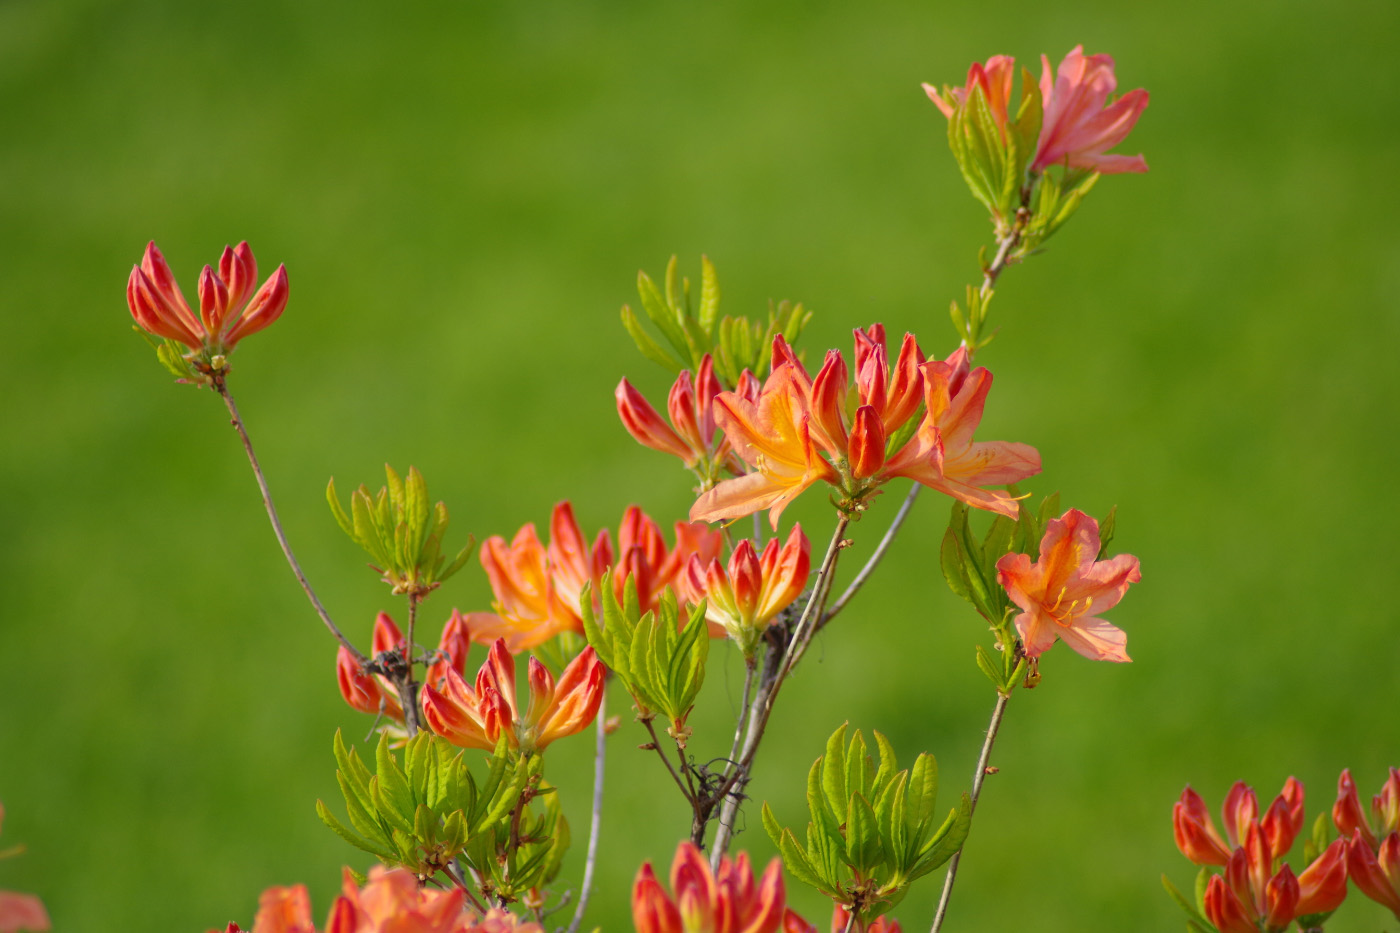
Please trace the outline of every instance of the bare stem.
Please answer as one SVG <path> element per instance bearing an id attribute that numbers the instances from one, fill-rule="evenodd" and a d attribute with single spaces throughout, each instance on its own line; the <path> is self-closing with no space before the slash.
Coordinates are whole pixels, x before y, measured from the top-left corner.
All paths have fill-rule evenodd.
<path id="1" fill-rule="evenodd" d="M 915 481 L 874 552 L 843 593 L 822 616 L 817 625 L 818 632 L 837 615 L 865 584 L 883 559 L 910 512 L 914 503 L 923 487 Z"/>
<path id="2" fill-rule="evenodd" d="M 752 692 L 757 665 L 754 657 L 745 658 L 745 679 L 743 688 L 742 701 L 736 723 L 736 730 L 728 757 L 731 762 L 735 760 L 744 732 L 744 726 L 747 719 L 752 698 Z"/>
<path id="3" fill-rule="evenodd" d="M 222 397 L 231 416 L 231 422 L 241 440 L 261 493 L 263 503 L 277 540 L 295 576 L 321 620 L 334 637 L 346 648 L 361 667 L 365 668 L 371 662 L 344 635 L 334 623 L 312 588 L 294 555 L 281 524 L 267 483 L 256 456 L 250 439 L 234 401 L 221 377 L 213 382 L 215 391 Z"/>
<path id="4" fill-rule="evenodd" d="M 741 753 L 728 777 L 714 794 L 723 800 L 711 856 L 712 869 L 727 851 L 743 787 L 747 784 L 753 761 L 771 713 L 774 701 L 789 672 L 805 650 L 815 632 L 815 621 L 820 617 L 825 597 L 829 591 L 831 578 L 850 518 L 843 513 L 838 521 L 820 566 L 808 601 L 776 666 L 765 663 L 765 670 L 752 706 Z M 770 647 L 769 651 L 776 656 L 776 648 Z"/>
<path id="5" fill-rule="evenodd" d="M 991 718 L 981 750 L 973 780 L 970 804 L 969 821 L 974 813 L 987 772 L 990 754 L 1009 699 L 1009 695 L 999 694 Z M 961 848 L 951 859 L 930 933 L 938 933 L 944 920 L 954 884 L 962 852 Z"/>
<path id="6" fill-rule="evenodd" d="M 486 908 L 473 893 L 454 864 L 448 864 L 443 870 L 447 873 L 457 887 L 472 904 L 477 911 L 482 914 L 486 913 Z"/>
<path id="7" fill-rule="evenodd" d="M 417 614 L 421 596 L 411 593 L 408 596 L 408 613 L 407 634 L 404 649 L 404 660 L 405 670 L 402 675 L 393 678 L 400 697 L 400 703 L 404 711 L 405 727 L 409 737 L 416 735 L 420 728 L 418 702 L 418 685 L 414 677 L 415 630 Z"/>
<path id="8" fill-rule="evenodd" d="M 656 751 L 659 757 L 688 802 L 694 806 L 695 801 L 694 796 L 687 784 L 678 773 L 663 750 L 658 736 L 650 719 L 642 719 L 643 724 L 651 737 L 651 742 L 646 746 Z"/>
<path id="9" fill-rule="evenodd" d="M 577 933 L 589 901 L 594 879 L 600 833 L 605 767 L 606 737 L 606 694 L 604 694 L 596 715 L 595 761 L 591 821 L 585 866 L 578 903 L 566 933 Z"/>

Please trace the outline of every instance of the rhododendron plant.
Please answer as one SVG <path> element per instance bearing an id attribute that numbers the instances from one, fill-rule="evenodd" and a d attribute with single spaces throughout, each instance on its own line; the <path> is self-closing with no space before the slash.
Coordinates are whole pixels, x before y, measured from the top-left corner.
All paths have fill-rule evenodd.
<path id="1" fill-rule="evenodd" d="M 470 559 L 471 543 L 450 559 L 442 551 L 448 507 L 430 504 L 423 475 L 389 469 L 378 493 L 360 485 L 343 505 L 332 481 L 326 491 L 336 524 L 367 553 L 405 627 L 378 604 L 359 610 L 377 613 L 367 653 L 337 625 L 295 557 L 229 383 L 228 352 L 282 314 L 289 297 L 284 267 L 261 284 L 249 245 L 229 249 L 199 276 L 196 312 L 153 242 L 127 282 L 129 310 L 170 371 L 219 395 L 246 454 L 277 541 L 316 615 L 336 642 L 336 683 L 346 703 L 373 719 L 374 744 L 360 747 L 359 730 L 338 730 L 331 745 L 343 811 L 318 799 L 315 812 L 334 833 L 379 864 L 348 867 L 323 933 L 543 933 L 551 913 L 572 904 L 564 933 L 584 930 L 600 859 L 614 857 L 601 843 L 608 755 L 660 777 L 679 819 L 652 819 L 655 808 L 632 801 L 617 816 L 626 831 L 681 834 L 666 885 L 643 863 L 630 900 L 637 933 L 817 933 L 788 906 L 785 876 L 814 889 L 832 905 L 832 933 L 901 933 L 890 912 L 926 877 L 947 866 L 929 933 L 940 933 L 1010 698 L 1048 689 L 1040 658 L 1059 640 L 1091 660 L 1128 661 L 1125 633 L 1104 618 L 1142 576 L 1136 556 L 1109 556 L 1117 509 L 1100 523 L 1050 490 L 1017 486 L 1042 474 L 1042 454 L 1028 443 L 978 440 L 994 377 L 982 362 L 998 330 L 988 322 L 1001 275 L 1030 258 L 1076 211 L 1101 175 L 1145 172 L 1144 157 L 1115 154 L 1149 102 L 1144 89 L 1117 98 L 1114 59 L 1075 48 L 1054 70 L 1045 57 L 1039 84 L 1005 54 L 972 65 L 962 86 L 924 89 L 948 121 L 948 146 L 973 195 L 989 210 L 993 233 L 949 313 L 955 333 L 908 332 L 892 347 L 881 322 L 854 329 L 852 357 L 814 348 L 799 341 L 813 315 L 800 304 L 772 303 L 765 316 L 721 315 L 718 274 L 707 258 L 695 289 L 672 260 L 660 282 L 638 273 L 643 318 L 624 305 L 622 324 L 643 355 L 673 378 L 663 415 L 628 378 L 616 383 L 612 403 L 632 439 L 681 461 L 674 496 L 695 495 L 687 520 L 627 504 L 618 527 L 586 536 L 570 499 L 555 504 L 545 536 L 523 520 L 539 507 L 512 497 L 494 505 L 523 513 L 488 535 L 479 557 L 491 598 L 451 609 L 435 649 L 418 631 L 425 606 Z M 841 665 L 803 665 L 815 637 L 875 651 L 891 643 L 884 615 L 928 616 L 925 596 L 892 599 L 857 621 L 846 618 L 893 548 L 911 546 L 900 533 L 923 488 L 951 497 L 951 516 L 907 566 L 938 568 L 966 609 L 968 653 L 991 682 L 991 712 L 970 783 L 938 805 L 939 771 L 934 755 L 920 750 L 905 769 L 884 733 L 837 725 L 807 773 L 805 832 L 779 822 L 782 806 L 751 799 L 761 763 L 803 790 L 790 748 L 766 763 L 759 753 L 769 734 L 793 721 L 772 714 L 798 666 L 841 696 L 873 679 Z M 1202 798 L 1188 786 L 1171 813 L 1176 845 L 1201 870 L 1193 902 L 1165 882 L 1197 933 L 1273 933 L 1294 924 L 1314 933 L 1345 900 L 1348 880 L 1400 917 L 1400 770 L 1394 769 L 1367 811 L 1346 771 L 1332 812 L 1339 837 L 1317 820 L 1295 868 L 1287 862 L 1305 826 L 1303 785 L 1291 778 L 1266 810 L 1243 781 L 1227 793 L 1219 830 Z M 564 811 L 589 799 L 567 755 L 541 753 L 593 726 L 593 765 L 587 848 L 581 878 L 564 875 L 572 831 Z M 316 933 L 307 888 L 295 884 L 263 892 L 253 933 Z M 782 524 L 789 504 L 815 485 L 829 486 L 829 511 L 810 501 L 828 544 L 815 552 L 802 526 Z M 48 916 L 32 897 L 0 892 L 0 931 L 47 928 Z M 748 854 L 731 855 L 733 834 L 759 821 L 779 853 L 756 879 Z M 962 707 L 910 690 L 907 705 L 939 720 L 931 736 L 959 726 Z M 703 690 L 716 651 L 743 665 L 742 687 Z M 508 469 L 526 454 L 496 448 L 474 428 L 467 435 Z M 610 488 L 650 496 L 656 484 L 609 474 Z M 465 676 L 473 644 L 487 646 L 474 679 Z M 630 713 L 608 716 L 608 683 Z M 727 720 L 691 714 L 710 701 Z M 577 400 L 607 411 L 606 393 Z M 1030 385 L 1021 394 L 1056 392 L 1055 385 Z M 1001 926 L 1036 927 L 1033 914 Z M 1074 690 L 1071 670 L 1052 689 Z M 1009 861 L 1004 890 L 1018 890 Z"/>
<path id="2" fill-rule="evenodd" d="M 1058 519 L 1049 522 L 1039 548 L 1039 559 L 1033 563 L 1027 554 L 1008 554 L 997 562 L 997 579 L 1022 611 L 1014 620 L 1027 656 L 1034 659 L 1061 639 L 1078 653 L 1093 660 L 1130 661 L 1125 649 L 1126 634 L 1098 615 L 1116 606 L 1131 583 L 1141 580 L 1138 559 L 1126 554 L 1100 562 L 1099 524 L 1093 518 L 1073 508 Z"/>

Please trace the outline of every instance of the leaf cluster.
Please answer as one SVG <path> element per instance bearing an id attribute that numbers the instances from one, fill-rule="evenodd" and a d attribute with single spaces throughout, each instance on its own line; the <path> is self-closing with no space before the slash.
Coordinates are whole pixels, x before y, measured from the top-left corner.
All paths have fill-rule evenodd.
<path id="1" fill-rule="evenodd" d="M 874 731 L 880 761 L 877 768 L 858 729 L 847 748 L 845 723 L 828 739 L 825 754 L 817 759 L 808 775 L 807 799 L 810 816 L 804 847 L 791 830 L 780 826 L 766 802 L 762 812 L 763 825 L 779 849 L 789 873 L 856 913 L 863 926 L 894 907 L 904 896 L 912 882 L 941 866 L 959 850 L 967 835 L 971 813 L 970 799 L 963 793 L 961 803 L 940 820 L 936 810 L 938 779 L 936 759 L 921 752 L 911 769 L 897 770 L 894 753 L 886 737 Z"/>
<path id="2" fill-rule="evenodd" d="M 317 812 L 322 821 L 345 840 L 390 865 L 403 866 L 426 878 L 436 873 L 509 818 L 539 766 L 524 758 L 510 759 L 504 736 L 490 760 L 486 777 L 480 784 L 471 774 L 462 751 L 443 738 L 424 731 L 407 741 L 402 766 L 390 747 L 388 737 L 382 734 L 375 752 L 375 773 L 371 773 L 355 750 L 347 748 L 338 730 L 334 741 L 338 783 L 344 796 L 350 828 L 338 820 L 323 801 L 317 800 Z"/>
<path id="3" fill-rule="evenodd" d="M 683 625 L 675 596 L 669 588 L 664 591 L 654 612 L 641 613 L 634 580 L 627 579 L 621 603 L 615 596 L 609 572 L 600 580 L 601 621 L 593 608 L 591 586 L 585 587 L 580 606 L 587 639 L 605 665 L 612 670 L 630 693 L 641 717 L 648 719 L 660 713 L 669 721 L 668 733 L 683 747 L 690 732 L 685 723 L 703 683 L 710 642 L 705 616 L 705 601 L 692 608 Z"/>
<path id="4" fill-rule="evenodd" d="M 992 214 L 998 238 L 1009 233 L 1021 201 L 1027 166 L 1035 151 L 1042 121 L 1042 106 L 1037 84 L 1029 71 L 1021 70 L 1021 95 L 1014 119 L 1008 119 L 1005 135 L 981 88 L 975 85 L 962 106 L 957 108 L 949 121 L 948 132 L 950 149 L 971 192 Z"/>
<path id="5" fill-rule="evenodd" d="M 702 256 L 702 273 L 698 306 L 693 305 L 690 279 L 679 277 L 677 256 L 670 257 L 662 289 L 643 271 L 638 272 L 638 290 L 644 312 L 671 348 L 666 349 L 646 332 L 632 307 L 624 305 L 621 312 L 622 323 L 643 355 L 674 373 L 687 369 L 697 372 L 706 354 L 711 354 L 716 375 L 726 387 L 733 390 L 745 368 L 759 378 L 764 378 L 769 360 L 768 349 L 776 335 L 782 334 L 789 343 L 794 343 L 813 315 L 801 305 L 785 301 L 770 305 L 766 324 L 743 317 L 719 316 L 720 290 L 715 268 L 707 257 Z"/>
<path id="6" fill-rule="evenodd" d="M 350 495 L 350 515 L 341 507 L 333 478 L 327 486 L 327 500 L 341 529 L 363 548 L 375 562 L 371 565 L 393 588 L 393 593 L 420 599 L 461 569 L 469 558 L 475 542 L 469 534 L 467 544 L 446 567 L 441 545 L 449 522 L 448 510 L 441 501 L 430 507 L 425 481 L 417 468 L 410 466 L 406 480 L 385 464 L 387 483 L 373 498 L 364 484 Z"/>

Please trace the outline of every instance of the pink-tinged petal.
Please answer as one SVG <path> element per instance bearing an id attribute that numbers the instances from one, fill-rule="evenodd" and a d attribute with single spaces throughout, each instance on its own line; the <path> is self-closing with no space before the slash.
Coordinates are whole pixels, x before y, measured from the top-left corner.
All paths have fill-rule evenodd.
<path id="1" fill-rule="evenodd" d="M 616 386 L 615 395 L 618 413 L 626 430 L 640 443 L 655 450 L 676 456 L 689 466 L 695 462 L 696 453 L 660 416 L 645 398 L 625 378 Z M 673 404 L 672 419 L 676 417 Z M 688 372 L 685 376 L 688 388 Z"/>
<path id="2" fill-rule="evenodd" d="M 424 720 L 432 731 L 458 747 L 491 750 L 495 748 L 495 736 L 488 736 L 479 698 L 455 670 L 448 669 L 444 689 L 440 691 L 431 685 L 424 685 L 420 696 Z"/>
<path id="3" fill-rule="evenodd" d="M 879 473 L 885 464 L 885 449 L 886 439 L 884 426 L 874 407 L 868 405 L 864 405 L 857 409 L 854 427 L 849 440 L 849 461 L 853 476 L 857 479 L 866 479 Z"/>
<path id="4" fill-rule="evenodd" d="M 1242 847 L 1249 824 L 1257 819 L 1259 805 L 1254 789 L 1242 781 L 1237 781 L 1226 795 L 1222 810 L 1222 817 L 1227 836 L 1233 847 Z"/>
<path id="5" fill-rule="evenodd" d="M 815 441 L 834 457 L 840 457 L 847 449 L 847 432 L 844 420 L 844 413 L 848 376 L 844 360 L 838 351 L 832 350 L 827 353 L 824 364 L 813 382 L 811 406 Z"/>
<path id="6" fill-rule="evenodd" d="M 673 384 L 668 394 L 668 415 L 677 433 L 691 450 L 697 453 L 708 450 L 713 434 L 713 421 L 708 415 L 710 398 L 698 398 L 689 370 L 682 370 Z M 709 422 L 709 433 L 705 432 L 705 422 Z"/>
<path id="7" fill-rule="evenodd" d="M 951 119 L 955 112 L 955 100 L 945 100 L 938 92 L 934 86 L 924 81 L 921 86 L 931 101 L 936 105 L 946 118 Z"/>
<path id="8" fill-rule="evenodd" d="M 1361 835 L 1357 834 L 1351 837 L 1347 845 L 1347 865 L 1349 878 L 1366 896 L 1388 908 L 1400 919 L 1400 879 L 1388 878 L 1377 857 Z M 1400 834 L 1391 834 L 1386 841 L 1396 840 L 1396 845 L 1400 847 Z"/>
<path id="9" fill-rule="evenodd" d="M 230 306 L 228 288 L 207 264 L 202 271 L 197 286 L 200 303 L 200 316 L 208 333 L 218 333 L 223 319 Z"/>
<path id="10" fill-rule="evenodd" d="M 916 413 L 923 399 L 923 374 L 920 367 L 926 361 L 912 333 L 906 333 L 892 373 L 892 380 L 889 387 L 887 404 L 882 414 L 882 418 L 887 435 L 895 433 Z"/>
<path id="11" fill-rule="evenodd" d="M 772 356 L 770 364 L 770 375 L 784 365 L 788 366 L 805 389 L 810 389 L 811 379 L 798 358 L 782 335 L 778 334 L 774 337 L 772 347 Z"/>
<path id="12" fill-rule="evenodd" d="M 1347 872 L 1346 839 L 1338 838 L 1298 876 L 1300 893 L 1296 911 L 1299 916 L 1331 912 L 1341 904 L 1347 893 Z"/>
<path id="13" fill-rule="evenodd" d="M 1069 647 L 1081 655 L 1092 660 L 1102 660 L 1118 662 L 1127 662 L 1131 660 L 1125 650 L 1126 634 L 1106 620 L 1095 617 L 1080 617 L 1075 620 L 1073 625 L 1058 627 L 1058 634 Z"/>
<path id="14" fill-rule="evenodd" d="M 1176 844 L 1180 850 L 1189 860 L 1198 865 L 1210 864 L 1224 866 L 1229 862 L 1230 851 L 1216 832 L 1201 797 L 1188 786 L 1173 809 L 1173 825 Z"/>
<path id="15" fill-rule="evenodd" d="M 220 259 L 219 276 L 227 286 L 229 307 L 241 307 L 244 302 L 252 293 L 257 283 L 257 263 L 247 242 L 243 241 L 234 249 L 226 247 Z"/>
<path id="16" fill-rule="evenodd" d="M 1038 451 L 1029 445 L 1016 442 L 991 441 L 973 443 L 961 452 L 949 453 L 946 446 L 943 464 L 943 473 L 947 478 L 975 486 L 1000 485 L 1018 482 L 1041 472 L 1041 459 Z"/>
<path id="17" fill-rule="evenodd" d="M 746 917 L 741 918 L 737 933 L 774 933 L 781 924 L 785 908 L 785 890 L 783 881 L 781 860 L 775 857 L 769 864 L 758 886 L 756 901 L 749 909 Z M 747 874 L 749 870 L 745 868 L 742 873 Z"/>
<path id="18" fill-rule="evenodd" d="M 272 887 L 264 891 L 259 900 L 259 909 L 254 920 L 253 933 L 315 933 L 311 912 L 309 894 L 303 884 L 287 887 Z"/>
<path id="19" fill-rule="evenodd" d="M 198 349 L 204 345 L 203 328 L 173 311 L 142 269 L 134 267 L 129 279 L 127 293 L 129 308 L 138 325 L 156 336 L 177 341 L 193 349 Z"/>
<path id="20" fill-rule="evenodd" d="M 1258 933 L 1258 929 L 1238 897 L 1227 885 L 1222 876 L 1216 875 L 1211 878 L 1204 896 L 1204 908 L 1207 917 L 1220 933 Z"/>
<path id="21" fill-rule="evenodd" d="M 678 845 L 670 873 L 670 883 L 687 930 L 710 928 L 710 924 L 692 925 L 691 921 L 701 912 L 711 915 L 718 898 L 718 888 L 707 861 L 698 848 L 688 841 L 683 841 Z"/>
<path id="22" fill-rule="evenodd" d="M 342 696 L 351 707 L 361 712 L 373 715 L 383 714 L 396 721 L 403 721 L 402 705 L 394 693 L 382 690 L 377 680 L 361 671 L 359 663 L 343 644 L 337 651 L 337 681 Z"/>
<path id="23" fill-rule="evenodd" d="M 42 901 L 34 895 L 0 891 L 0 933 L 20 933 L 25 930 L 31 933 L 42 933 L 51 929 L 51 921 Z"/>
<path id="24" fill-rule="evenodd" d="M 1355 784 L 1348 769 L 1344 769 L 1339 777 L 1337 798 L 1332 810 L 1333 820 L 1339 832 L 1344 836 L 1350 836 L 1359 833 L 1367 845 L 1374 851 L 1377 845 L 1377 839 L 1361 806 Z"/>
<path id="25" fill-rule="evenodd" d="M 227 349 L 232 349 L 240 340 L 269 326 L 279 318 L 285 309 L 289 296 L 289 286 L 284 265 L 280 266 L 252 298 L 244 311 L 233 317 L 233 323 L 222 336 L 222 342 Z"/>
<path id="26" fill-rule="evenodd" d="M 1277 873 L 1268 881 L 1265 894 L 1265 929 L 1272 931 L 1281 931 L 1293 920 L 1299 899 L 1299 885 L 1290 867 L 1285 863 Z"/>
<path id="27" fill-rule="evenodd" d="M 509 709 L 509 719 L 513 722 L 519 720 L 515 694 L 516 675 L 514 659 L 510 653 L 504 639 L 498 639 L 491 647 L 485 662 L 478 672 L 476 688 L 478 694 L 484 694 L 488 688 L 497 691 Z"/>
<path id="28" fill-rule="evenodd" d="M 1029 168 L 1034 173 L 1056 164 L 1106 173 L 1147 171 L 1143 157 L 1107 155 L 1106 151 L 1122 141 L 1135 124 L 1148 102 L 1148 93 L 1138 88 L 1109 105 L 1108 99 L 1116 88 L 1113 59 L 1107 55 L 1084 56 L 1079 46 L 1062 61 L 1057 77 L 1044 56 L 1041 83 L 1044 118 L 1035 156 Z"/>
<path id="29" fill-rule="evenodd" d="M 1379 794 L 1372 798 L 1372 813 L 1378 833 L 1386 834 L 1400 830 L 1400 769 L 1391 766 L 1388 778 Z"/>
<path id="30" fill-rule="evenodd" d="M 635 930 L 639 933 L 682 933 L 681 918 L 677 908 L 666 895 L 649 863 L 644 863 L 634 883 L 632 898 L 632 911 Z"/>
<path id="31" fill-rule="evenodd" d="M 1287 780 L 1281 793 L 1272 803 L 1260 822 L 1273 857 L 1281 858 L 1290 850 L 1303 822 L 1304 787 L 1291 775 Z"/>

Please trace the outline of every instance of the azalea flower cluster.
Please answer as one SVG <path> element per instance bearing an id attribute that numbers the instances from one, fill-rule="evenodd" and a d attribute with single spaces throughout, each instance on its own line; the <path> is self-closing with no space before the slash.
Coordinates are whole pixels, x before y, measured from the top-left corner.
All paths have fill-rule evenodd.
<path id="1" fill-rule="evenodd" d="M 1172 810 L 1176 846 L 1195 864 L 1224 867 L 1223 874 L 1212 876 L 1204 893 L 1204 914 L 1221 933 L 1251 933 L 1281 931 L 1296 918 L 1316 927 L 1345 900 L 1348 876 L 1362 892 L 1400 917 L 1400 770 L 1392 767 L 1380 793 L 1372 798 L 1369 815 L 1362 807 L 1349 769 L 1342 772 L 1331 817 L 1340 834 L 1297 876 L 1283 860 L 1303 825 L 1304 787 L 1292 777 L 1261 818 L 1254 790 L 1238 781 L 1227 794 L 1222 810 L 1224 837 L 1218 832 L 1200 796 L 1188 786 Z"/>
<path id="2" fill-rule="evenodd" d="M 1283 930 L 1297 918 L 1331 913 L 1345 900 L 1347 872 L 1344 840 L 1336 840 L 1298 876 L 1282 859 L 1290 851 L 1304 820 L 1304 787 L 1292 777 L 1261 818 L 1255 790 L 1238 781 L 1227 794 L 1222 811 L 1225 838 L 1218 833 L 1201 798 L 1188 785 L 1172 812 L 1177 846 L 1194 864 L 1224 866 L 1224 875 L 1212 875 L 1204 894 L 1205 914 L 1221 933 L 1254 933 Z"/>
<path id="3" fill-rule="evenodd" d="M 773 858 L 756 884 L 747 854 L 741 852 L 736 859 L 722 858 L 717 873 L 712 871 L 706 858 L 694 844 L 685 840 L 677 848 L 670 872 L 671 895 L 667 894 L 648 862 L 643 864 L 636 877 L 632 895 L 632 915 L 637 933 L 775 933 L 780 929 L 787 933 L 806 933 L 814 928 L 787 906 L 781 859 Z"/>
<path id="4" fill-rule="evenodd" d="M 883 325 L 855 331 L 854 384 L 840 351 L 830 351 L 813 379 L 781 335 L 774 339 L 771 373 L 757 393 L 721 392 L 713 398 L 713 417 L 733 451 L 750 469 L 703 492 L 689 513 L 693 521 L 721 521 L 767 510 L 774 530 L 785 507 L 819 480 L 835 487 L 845 509 L 858 510 L 881 485 L 897 477 L 907 477 L 980 508 L 1015 516 L 1016 502 L 1008 493 L 981 487 L 1019 481 L 1040 471 L 1040 455 L 1027 444 L 973 441 L 993 377 L 985 368 L 971 369 L 965 348 L 943 361 L 927 361 L 912 334 L 905 336 L 893 368 L 889 365 Z"/>
<path id="5" fill-rule="evenodd" d="M 1126 138 L 1150 100 L 1147 91 L 1138 88 L 1110 102 L 1117 85 L 1114 60 L 1109 54 L 1084 55 L 1082 45 L 1074 48 L 1055 71 L 1046 56 L 1042 56 L 1042 72 L 1039 84 L 1040 101 L 1043 117 L 1029 169 L 1035 175 L 1052 166 L 1060 165 L 1107 174 L 1148 171 L 1148 166 L 1141 155 L 1127 156 L 1107 153 Z M 931 100 L 950 120 L 966 105 L 975 90 L 980 91 L 1004 139 L 1008 128 L 1015 62 L 1012 57 L 999 55 L 970 67 L 965 87 L 946 89 L 942 94 L 931 84 L 922 85 Z"/>
<path id="6" fill-rule="evenodd" d="M 371 870 L 366 884 L 360 888 L 347 868 L 344 873 L 343 892 L 334 902 L 321 933 L 500 933 L 545 933 L 540 925 L 520 921 L 507 911 L 495 909 L 478 916 L 466 909 L 462 889 L 438 891 L 422 888 L 412 873 L 401 869 L 392 870 L 376 867 Z M 268 888 L 262 895 L 251 933 L 317 933 L 312 916 L 309 895 L 304 885 Z M 244 933 L 237 923 L 230 923 L 224 933 Z"/>

